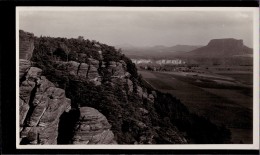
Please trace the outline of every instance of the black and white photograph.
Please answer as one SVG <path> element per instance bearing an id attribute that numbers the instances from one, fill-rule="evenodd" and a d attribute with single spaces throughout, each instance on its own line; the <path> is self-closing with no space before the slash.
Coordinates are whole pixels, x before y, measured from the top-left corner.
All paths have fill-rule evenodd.
<path id="1" fill-rule="evenodd" d="M 166 7 L 16 7 L 16 60 L 17 64 L 16 89 L 16 147 L 22 149 L 34 148 L 47 149 L 51 148 L 60 149 L 89 149 L 93 148 L 120 149 L 182 149 L 186 148 L 199 149 L 219 149 L 223 148 L 236 149 L 259 149 L 259 15 L 259 8 L 250 7 L 187 8 Z"/>

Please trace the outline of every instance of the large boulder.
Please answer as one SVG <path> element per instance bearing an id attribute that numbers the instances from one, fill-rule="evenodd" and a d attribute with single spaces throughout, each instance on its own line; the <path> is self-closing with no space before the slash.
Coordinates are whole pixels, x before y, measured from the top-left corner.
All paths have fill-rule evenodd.
<path id="1" fill-rule="evenodd" d="M 73 144 L 115 144 L 114 135 L 112 131 L 110 130 L 111 126 L 108 122 L 105 116 L 102 114 L 97 110 L 93 108 L 87 107 L 81 107 L 80 110 L 80 116 L 78 121 L 75 127 L 75 131 L 73 139 Z"/>

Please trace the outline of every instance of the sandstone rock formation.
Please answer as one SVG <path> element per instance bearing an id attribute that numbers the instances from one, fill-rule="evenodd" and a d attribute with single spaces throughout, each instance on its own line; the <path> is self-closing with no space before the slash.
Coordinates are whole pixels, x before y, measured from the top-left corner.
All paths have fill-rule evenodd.
<path id="1" fill-rule="evenodd" d="M 80 117 L 75 127 L 75 131 L 73 139 L 73 144 L 115 144 L 114 135 L 112 131 L 110 130 L 111 126 L 108 122 L 105 116 L 102 114 L 97 110 L 93 108 L 87 107 L 81 107 L 80 110 Z"/>
<path id="2" fill-rule="evenodd" d="M 108 66 L 108 70 L 110 74 L 114 77 L 124 77 L 126 72 L 126 65 L 124 61 L 117 62 L 113 61 L 110 61 Z"/>
<path id="3" fill-rule="evenodd" d="M 31 33 L 25 32 L 21 30 L 19 32 L 19 55 L 20 59 L 23 59 L 30 60 L 31 57 L 33 52 L 34 46 L 34 35 Z"/>
<path id="4" fill-rule="evenodd" d="M 56 69 L 68 72 L 70 75 L 79 77 L 80 78 L 85 78 L 90 81 L 94 82 L 95 85 L 101 85 L 102 77 L 99 73 L 99 61 L 95 59 L 91 58 L 87 58 L 87 63 L 81 63 L 74 61 L 65 62 L 61 61 L 56 61 L 56 66 L 55 64 Z M 105 68 L 111 76 L 111 80 L 117 83 L 117 80 L 124 79 L 126 80 L 127 85 L 129 85 L 129 91 L 132 92 L 133 90 L 133 82 L 129 79 L 131 75 L 130 73 L 126 71 L 126 66 L 125 62 L 121 60 L 122 61 L 117 62 L 111 61 L 106 68 L 105 62 L 100 62 L 102 63 L 101 68 Z"/>
<path id="5" fill-rule="evenodd" d="M 71 103 L 70 99 L 66 98 L 64 89 L 56 88 L 53 83 L 49 81 L 46 77 L 41 75 L 42 73 L 42 69 L 36 67 L 32 67 L 30 61 L 21 59 L 19 68 L 20 82 L 20 88 L 19 105 L 20 115 L 19 119 L 20 129 L 20 136 L 21 144 L 57 144 L 58 130 L 59 120 L 62 113 L 69 111 L 71 107 Z M 80 117 L 78 122 L 75 128 L 75 134 L 73 140 L 73 144 L 112 144 L 116 143 L 114 139 L 114 135 L 112 131 L 110 131 L 111 126 L 108 122 L 105 116 L 100 113 L 96 109 L 88 107 L 82 107 L 80 110 Z M 76 68 L 77 63 L 71 62 L 66 63 L 67 68 Z M 70 69 L 71 73 L 75 73 L 73 69 Z"/>
<path id="6" fill-rule="evenodd" d="M 60 61 L 56 62 L 56 69 L 68 72 L 70 75 L 79 77 L 80 78 L 85 78 L 93 82 L 97 85 L 98 85 L 102 84 L 100 83 L 101 79 L 99 79 L 98 69 L 99 63 L 97 60 L 93 59 L 88 59 L 89 63 L 81 63 L 73 61 L 65 62 Z"/>
<path id="7" fill-rule="evenodd" d="M 19 73 L 19 78 L 20 80 L 26 71 L 27 73 L 27 71 L 31 66 L 31 62 L 27 60 L 21 59 L 20 58 L 20 63 L 19 68 L 20 72 Z"/>
<path id="8" fill-rule="evenodd" d="M 59 118 L 61 114 L 65 111 L 70 109 L 70 99 L 66 98 L 64 90 L 55 87 L 54 84 L 41 75 L 42 70 L 36 67 L 30 67 L 30 62 L 25 60 L 20 60 L 20 68 L 19 72 L 20 76 L 20 95 L 19 100 L 20 118 L 19 122 L 20 126 L 20 131 L 21 144 L 57 144 L 58 128 Z"/>

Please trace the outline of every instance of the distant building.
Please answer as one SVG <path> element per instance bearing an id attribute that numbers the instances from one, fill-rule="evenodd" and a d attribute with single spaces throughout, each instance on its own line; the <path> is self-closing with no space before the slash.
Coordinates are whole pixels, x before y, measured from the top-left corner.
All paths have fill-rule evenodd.
<path id="1" fill-rule="evenodd" d="M 144 63 L 142 64 L 152 63 L 152 60 L 148 59 L 131 59 L 133 63 L 137 64 L 141 64 Z"/>
<path id="2" fill-rule="evenodd" d="M 150 59 L 131 59 L 133 63 L 138 64 L 143 64 L 154 63 L 162 65 L 167 64 L 171 64 L 176 65 L 185 64 L 186 62 L 180 59 L 171 59 L 173 60 L 169 59 L 163 59 L 155 61 L 153 61 Z"/>
<path id="3" fill-rule="evenodd" d="M 163 60 L 157 60 L 156 63 L 161 65 L 166 64 L 171 64 L 176 65 L 185 64 L 185 61 L 184 61 L 180 59 L 167 60 L 161 59 Z"/>

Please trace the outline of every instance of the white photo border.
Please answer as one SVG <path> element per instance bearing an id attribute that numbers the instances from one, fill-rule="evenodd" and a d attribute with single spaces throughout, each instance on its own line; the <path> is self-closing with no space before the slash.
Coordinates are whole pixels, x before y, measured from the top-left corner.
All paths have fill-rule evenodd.
<path id="1" fill-rule="evenodd" d="M 259 150 L 259 74 L 259 11 L 259 7 L 48 7 L 22 7 L 18 6 L 20 7 L 16 7 L 16 69 L 16 148 L 19 149 L 129 149 L 134 149 L 165 150 L 199 150 L 203 149 L 214 150 L 221 150 L 225 149 L 232 150 Z M 96 10 L 104 11 L 163 11 L 222 11 L 248 11 L 253 13 L 253 77 L 253 136 L 253 144 L 174 144 L 170 145 L 166 144 L 146 145 L 119 145 L 121 144 L 113 145 L 50 145 L 20 145 L 19 130 L 19 16 L 21 11 L 82 11 L 98 11 Z"/>

